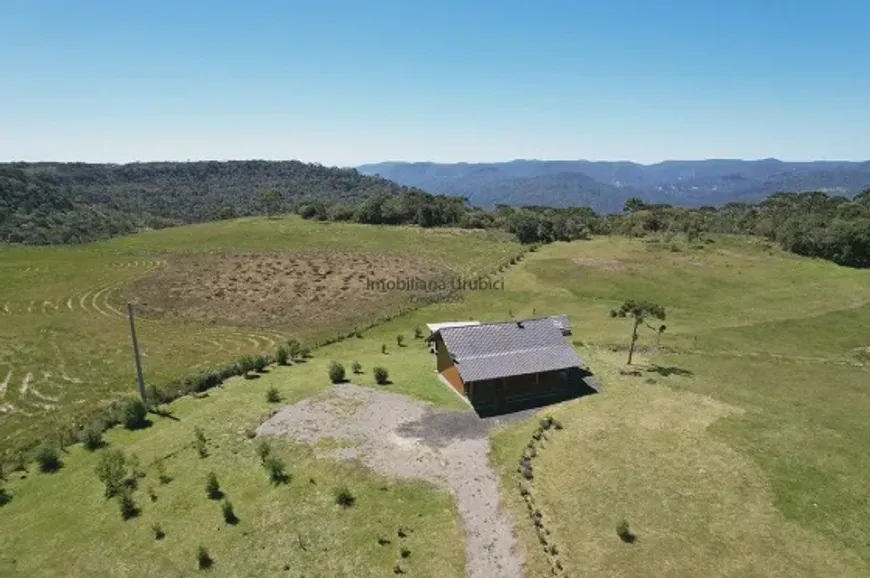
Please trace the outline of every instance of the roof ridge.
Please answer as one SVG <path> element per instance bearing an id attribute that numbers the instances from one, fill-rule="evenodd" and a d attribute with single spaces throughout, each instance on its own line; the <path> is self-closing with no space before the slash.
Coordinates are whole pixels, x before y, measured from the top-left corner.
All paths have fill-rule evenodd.
<path id="1" fill-rule="evenodd" d="M 481 322 L 476 325 L 449 327 L 445 327 L 438 330 L 455 330 L 466 329 L 472 327 L 481 327 L 503 325 L 514 325 L 518 323 L 532 321 L 537 321 L 550 320 L 559 317 L 569 317 L 565 314 L 558 314 L 556 315 L 546 316 L 540 317 L 526 318 L 504 321 Z"/>
<path id="2" fill-rule="evenodd" d="M 567 342 L 563 344 L 554 344 L 546 346 L 520 349 L 513 349 L 506 351 L 501 351 L 490 353 L 485 353 L 465 356 L 463 357 L 455 357 L 456 361 L 461 361 L 463 359 L 482 359 L 495 357 L 499 356 L 510 355 L 525 353 L 539 352 L 551 349 L 555 347 L 560 347 L 564 346 L 573 349 Z"/>

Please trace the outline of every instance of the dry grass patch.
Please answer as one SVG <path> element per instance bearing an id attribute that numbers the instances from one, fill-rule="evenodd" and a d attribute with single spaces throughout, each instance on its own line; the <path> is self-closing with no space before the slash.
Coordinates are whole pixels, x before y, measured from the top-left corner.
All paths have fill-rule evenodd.
<path id="1" fill-rule="evenodd" d="M 380 280 L 389 281 L 411 277 L 429 280 L 443 278 L 444 272 L 432 266 L 398 255 L 336 252 L 250 253 L 175 255 L 169 258 L 166 269 L 139 281 L 132 287 L 142 313 L 148 316 L 182 318 L 203 322 L 221 322 L 230 324 L 292 328 L 303 326 L 333 326 L 400 302 L 411 302 L 412 292 L 384 292 L 372 284 Z"/>

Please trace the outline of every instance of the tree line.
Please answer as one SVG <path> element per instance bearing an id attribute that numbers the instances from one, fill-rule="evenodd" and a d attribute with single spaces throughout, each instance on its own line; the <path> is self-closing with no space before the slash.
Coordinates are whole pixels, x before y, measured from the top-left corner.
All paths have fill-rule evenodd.
<path id="1" fill-rule="evenodd" d="M 299 162 L 234 161 L 230 162 L 98 164 L 70 163 L 14 163 L 0 166 L 0 242 L 35 244 L 79 243 L 151 228 L 292 211 L 307 219 L 375 224 L 504 230 L 526 244 L 585 239 L 593 235 L 614 234 L 636 237 L 665 233 L 685 234 L 691 240 L 710 233 L 746 234 L 763 237 L 796 254 L 827 259 L 850 267 L 870 267 L 870 188 L 851 198 L 819 192 L 778 193 L 757 204 L 734 202 L 718 207 L 686 208 L 663 204 L 649 204 L 638 198 L 627 199 L 621 214 L 599 214 L 588 207 L 497 206 L 493 211 L 471 206 L 467 198 L 433 194 L 355 171 Z"/>

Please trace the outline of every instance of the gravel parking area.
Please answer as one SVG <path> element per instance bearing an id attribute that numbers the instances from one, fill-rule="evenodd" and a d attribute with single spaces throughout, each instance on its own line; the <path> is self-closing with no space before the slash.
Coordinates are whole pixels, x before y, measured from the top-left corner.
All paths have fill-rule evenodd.
<path id="1" fill-rule="evenodd" d="M 358 459 L 375 471 L 398 478 L 425 480 L 454 493 L 467 535 L 467 568 L 469 578 L 521 578 L 523 564 L 508 517 L 501 509 L 499 480 L 488 461 L 490 429 L 506 421 L 524 417 L 517 414 L 495 418 L 482 419 L 472 412 L 443 411 L 403 395 L 350 384 L 340 384 L 324 394 L 281 409 L 258 428 L 258 435 L 289 435 L 298 441 L 316 445 L 319 440 L 327 438 L 343 442 L 340 448 L 318 452 L 321 456 L 342 459 Z"/>

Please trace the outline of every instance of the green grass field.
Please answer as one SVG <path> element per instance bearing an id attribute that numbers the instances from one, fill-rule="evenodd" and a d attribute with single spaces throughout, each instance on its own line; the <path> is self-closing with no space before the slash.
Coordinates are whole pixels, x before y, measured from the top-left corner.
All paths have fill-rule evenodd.
<path id="1" fill-rule="evenodd" d="M 315 223 L 291 217 L 279 219 L 246 219 L 156 231 L 79 247 L 0 248 L 0 451 L 21 446 L 66 423 L 84 423 L 95 407 L 125 393 L 135 393 L 136 383 L 124 301 L 136 298 L 133 281 L 157 274 L 178 254 L 220 255 L 230 253 L 273 255 L 348 252 L 347 266 L 352 268 L 354 255 L 384 255 L 424 262 L 451 275 L 468 275 L 491 270 L 521 252 L 520 246 L 501 235 L 482 232 L 387 228 L 360 225 Z M 160 385 L 209 367 L 230 362 L 247 353 L 269 354 L 291 335 L 310 343 L 327 337 L 340 328 L 346 330 L 376 319 L 402 300 L 402 295 L 360 307 L 353 292 L 330 309 L 331 324 L 267 322 L 229 325 L 216 317 L 205 323 L 179 318 L 143 318 L 137 325 L 147 382 Z M 308 307 L 313 317 L 325 306 L 312 303 Z M 280 298 L 294 299 L 290 290 Z M 258 304 L 250 304 L 252 319 Z"/>
<path id="2" fill-rule="evenodd" d="M 393 390 L 459 409 L 463 402 L 433 378 L 433 360 L 411 332 L 426 322 L 473 318 L 484 320 L 562 313 L 572 316 L 575 345 L 602 381 L 604 392 L 551 408 L 565 429 L 553 435 L 537 459 L 532 490 L 570 576 L 870 576 L 870 459 L 863 447 L 870 434 L 870 373 L 864 352 L 870 344 L 870 273 L 787 255 L 750 239 L 723 238 L 699 248 L 603 238 L 587 242 L 551 245 L 531 254 L 506 274 L 505 291 L 469 293 L 461 302 L 432 305 L 395 319 L 348 340 L 319 349 L 308 363 L 273 369 L 259 380 L 234 379 L 202 399 L 183 398 L 170 406 L 178 420 L 153 416 L 154 426 L 139 432 L 111 431 L 108 445 L 138 454 L 147 473 L 134 497 L 142 510 L 138 518 L 122 523 L 115 501 L 106 501 L 93 469 L 97 456 L 71 447 L 60 472 L 13 474 L 6 486 L 13 500 L 0 510 L 0 575 L 91 576 L 195 575 L 195 548 L 204 544 L 215 559 L 214 576 L 285 575 L 326 576 L 388 576 L 397 558 L 396 542 L 382 548 L 375 540 L 401 524 L 413 527 L 409 576 L 464 576 L 463 539 L 450 498 L 417 484 L 393 484 L 350 465 L 315 460 L 307 448 L 275 443 L 293 476 L 286 486 L 271 486 L 244 431 L 257 425 L 269 409 L 264 391 L 274 384 L 289 403 L 329 388 L 325 370 L 331 360 L 364 365 L 363 385 L 373 385 L 371 366 L 388 367 Z M 502 476 L 505 502 L 526 555 L 528 577 L 548 576 L 550 571 L 518 491 L 517 461 L 535 426 L 535 421 L 512 425 L 494 435 L 492 457 Z M 641 376 L 622 375 L 630 329 L 627 320 L 611 319 L 607 312 L 626 298 L 653 299 L 668 309 L 667 330 L 659 344 L 648 332 L 642 336 L 636 366 Z M 157 232 L 109 243 L 122 259 L 159 255 L 170 246 L 190 246 L 191 228 Z M 242 520 L 237 526 L 224 525 L 218 505 L 205 497 L 205 474 L 214 470 Z M 495 262 L 494 247 L 509 256 L 517 247 L 496 241 L 482 249 L 462 242 L 466 262 Z M 255 251 L 274 223 L 256 221 L 236 241 Z M 358 498 L 356 507 L 344 510 L 331 500 L 334 487 L 346 483 Z M 202 250 L 218 250 L 231 244 L 209 225 L 199 235 Z M 208 458 L 200 459 L 192 447 L 194 426 L 202 426 L 210 440 Z M 620 541 L 614 528 L 625 518 L 639 539 L 631 545 Z M 164 460 L 174 480 L 165 486 L 156 482 L 155 460 Z M 281 221 L 292 239 L 294 227 L 334 227 Z M 167 538 L 156 542 L 149 528 L 162 523 Z M 409 347 L 395 347 L 396 334 L 405 334 Z M 145 491 L 152 485 L 159 498 L 152 504 Z M 400 230 L 408 244 L 416 231 Z M 130 362 L 119 352 L 119 366 Z"/>

